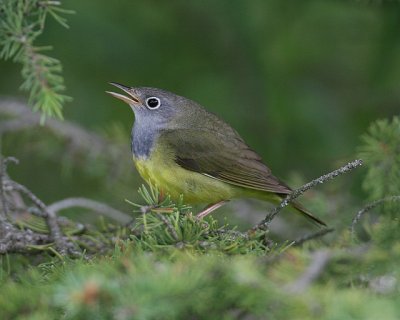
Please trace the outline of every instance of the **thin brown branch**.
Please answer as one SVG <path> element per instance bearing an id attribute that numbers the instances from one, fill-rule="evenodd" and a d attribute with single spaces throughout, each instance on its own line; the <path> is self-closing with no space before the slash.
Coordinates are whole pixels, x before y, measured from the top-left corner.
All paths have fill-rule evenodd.
<path id="1" fill-rule="evenodd" d="M 35 78 L 42 88 L 40 89 L 43 91 L 48 90 L 52 90 L 57 91 L 49 87 L 48 82 L 46 76 L 46 72 L 49 72 L 48 71 L 42 62 L 42 55 L 37 53 L 34 48 L 31 41 L 30 41 L 24 40 L 26 41 L 20 41 L 23 46 L 26 53 L 26 58 L 31 62 L 29 66 L 32 70 Z M 25 40 L 28 37 L 24 37 Z"/>
<path id="2" fill-rule="evenodd" d="M 259 229 L 264 230 L 268 230 L 271 222 L 277 214 L 294 200 L 308 190 L 314 187 L 319 184 L 321 184 L 349 171 L 350 171 L 362 165 L 362 159 L 357 160 L 353 161 L 342 167 L 318 178 L 313 180 L 292 192 L 283 199 L 279 206 L 275 207 L 264 219 L 249 231 L 253 232 Z"/>

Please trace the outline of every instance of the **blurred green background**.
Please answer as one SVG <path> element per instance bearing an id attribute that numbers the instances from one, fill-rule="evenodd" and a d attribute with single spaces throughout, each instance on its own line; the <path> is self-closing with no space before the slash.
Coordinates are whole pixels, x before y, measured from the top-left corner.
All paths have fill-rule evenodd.
<path id="1" fill-rule="evenodd" d="M 302 181 L 312 179 L 354 158 L 360 136 L 374 119 L 388 117 L 399 112 L 400 86 L 400 7 L 396 1 L 260 1 L 209 0 L 205 1 L 131 1 L 85 1 L 72 0 L 64 2 L 64 7 L 75 10 L 76 14 L 67 16 L 70 29 L 65 29 L 50 19 L 44 34 L 40 38 L 40 43 L 54 45 L 54 50 L 48 54 L 62 60 L 67 93 L 75 100 L 65 105 L 64 118 L 97 132 L 103 132 L 116 126 L 127 135 L 120 137 L 129 154 L 129 133 L 134 119 L 131 109 L 104 93 L 112 87 L 106 83 L 113 80 L 127 85 L 160 87 L 195 100 L 230 123 L 244 138 L 252 148 L 258 151 L 277 176 L 290 180 L 293 172 L 301 173 Z M 79 195 L 99 199 L 130 210 L 123 200 L 137 197 L 136 190 L 141 182 L 132 165 L 124 175 L 127 183 L 114 187 L 118 182 L 105 181 L 100 169 L 96 175 L 87 174 L 87 168 L 72 167 L 68 170 L 60 164 L 67 155 L 53 143 L 48 146 L 48 154 L 54 149 L 57 155 L 53 157 L 45 157 L 30 147 L 37 139 L 46 140 L 46 135 L 33 135 L 29 132 L 21 139 L 10 134 L 3 137 L 3 154 L 19 156 L 21 163 L 13 172 L 14 177 L 34 190 L 46 201 L 54 201 L 63 197 Z M 26 98 L 26 94 L 17 90 L 21 82 L 20 66 L 8 61 L 0 61 L 0 95 Z M 103 172 L 112 170 L 104 166 Z"/>

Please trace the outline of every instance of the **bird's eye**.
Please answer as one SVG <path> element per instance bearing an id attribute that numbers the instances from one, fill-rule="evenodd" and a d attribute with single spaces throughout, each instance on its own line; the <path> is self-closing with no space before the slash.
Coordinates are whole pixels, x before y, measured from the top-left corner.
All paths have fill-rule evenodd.
<path id="1" fill-rule="evenodd" d="M 155 109 L 159 108 L 161 103 L 159 98 L 155 97 L 150 97 L 146 99 L 146 104 L 149 109 Z"/>

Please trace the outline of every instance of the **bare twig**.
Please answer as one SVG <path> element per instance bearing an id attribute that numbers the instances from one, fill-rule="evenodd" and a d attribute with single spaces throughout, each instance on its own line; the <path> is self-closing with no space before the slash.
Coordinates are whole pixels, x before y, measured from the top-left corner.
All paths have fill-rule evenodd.
<path id="1" fill-rule="evenodd" d="M 291 284 L 287 287 L 287 291 L 293 293 L 298 294 L 304 292 L 320 275 L 331 258 L 332 256 L 331 252 L 326 250 L 318 250 L 312 254 L 312 259 L 311 263 L 305 271 L 295 282 Z"/>
<path id="2" fill-rule="evenodd" d="M 80 207 L 89 209 L 115 220 L 122 224 L 126 224 L 130 222 L 133 218 L 128 215 L 105 204 L 90 199 L 82 198 L 67 198 L 52 204 L 47 207 L 47 210 L 55 213 L 62 210 L 73 207 Z"/>
<path id="3" fill-rule="evenodd" d="M 305 235 L 294 241 L 293 245 L 295 246 L 299 246 L 310 240 L 311 240 L 322 237 L 327 234 L 332 232 L 335 230 L 332 228 L 325 228 L 323 229 L 318 231 L 310 234 Z"/>
<path id="4" fill-rule="evenodd" d="M 362 159 L 357 160 L 353 161 L 342 167 L 329 173 L 322 176 L 310 182 L 295 190 L 291 193 L 281 202 L 279 206 L 275 207 L 266 217 L 266 218 L 259 223 L 250 230 L 254 231 L 258 229 L 267 230 L 269 227 L 271 222 L 278 213 L 291 202 L 301 195 L 306 191 L 314 187 L 319 184 L 321 184 L 338 176 L 354 169 L 357 167 L 362 165 Z"/>
<path id="5" fill-rule="evenodd" d="M 357 224 L 361 219 L 364 215 L 364 214 L 378 206 L 386 202 L 391 202 L 400 201 L 400 196 L 396 195 L 394 196 L 389 196 L 375 201 L 369 204 L 359 211 L 353 219 L 351 226 L 351 232 L 353 239 L 355 236 L 355 228 Z"/>

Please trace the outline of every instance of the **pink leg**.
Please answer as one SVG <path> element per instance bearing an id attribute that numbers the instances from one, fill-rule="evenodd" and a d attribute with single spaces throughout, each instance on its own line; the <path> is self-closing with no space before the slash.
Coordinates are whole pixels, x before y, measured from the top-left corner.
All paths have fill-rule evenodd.
<path id="1" fill-rule="evenodd" d="M 206 216 L 215 210 L 219 208 L 227 202 L 230 200 L 222 200 L 224 201 L 216 202 L 218 203 L 208 205 L 206 208 L 196 215 L 197 218 L 200 219 L 204 218 Z"/>

